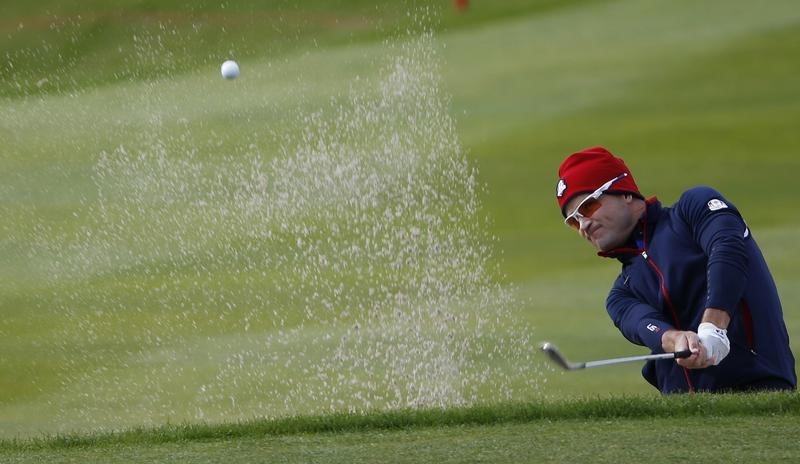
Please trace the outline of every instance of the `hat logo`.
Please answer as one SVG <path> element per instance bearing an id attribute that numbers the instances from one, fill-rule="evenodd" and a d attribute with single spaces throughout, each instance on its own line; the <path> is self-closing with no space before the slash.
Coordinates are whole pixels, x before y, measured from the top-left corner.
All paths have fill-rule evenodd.
<path id="1" fill-rule="evenodd" d="M 718 210 L 727 208 L 728 206 L 726 203 L 719 199 L 711 199 L 707 204 L 708 207 L 710 211 L 716 211 Z"/>
<path id="2" fill-rule="evenodd" d="M 557 197 L 562 197 L 564 193 L 567 188 L 567 185 L 564 179 L 559 179 L 557 186 Z"/>

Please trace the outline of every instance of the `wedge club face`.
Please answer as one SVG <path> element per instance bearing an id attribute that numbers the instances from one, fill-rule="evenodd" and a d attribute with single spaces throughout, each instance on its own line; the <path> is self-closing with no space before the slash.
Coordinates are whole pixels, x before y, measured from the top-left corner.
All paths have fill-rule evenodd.
<path id="1" fill-rule="evenodd" d="M 574 370 L 581 369 L 585 368 L 585 363 L 573 363 L 569 362 L 553 344 L 548 342 L 544 342 L 541 346 L 541 350 L 546 353 L 553 362 L 561 367 L 566 370 Z"/>

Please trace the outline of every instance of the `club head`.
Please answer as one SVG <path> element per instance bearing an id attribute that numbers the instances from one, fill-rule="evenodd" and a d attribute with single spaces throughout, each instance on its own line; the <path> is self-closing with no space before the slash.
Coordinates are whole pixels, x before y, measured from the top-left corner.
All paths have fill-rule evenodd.
<path id="1" fill-rule="evenodd" d="M 570 370 L 581 369 L 585 367 L 585 363 L 572 363 L 568 361 L 552 343 L 548 342 L 544 342 L 540 347 L 543 352 L 547 354 L 552 361 L 561 367 L 566 370 Z"/>

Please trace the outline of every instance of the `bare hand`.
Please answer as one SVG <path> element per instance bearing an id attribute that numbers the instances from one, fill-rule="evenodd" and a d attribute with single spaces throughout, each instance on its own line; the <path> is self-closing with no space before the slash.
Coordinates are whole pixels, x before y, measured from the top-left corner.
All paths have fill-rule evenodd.
<path id="1" fill-rule="evenodd" d="M 665 352 L 674 352 L 688 349 L 693 353 L 687 358 L 681 358 L 675 360 L 680 366 L 691 369 L 699 369 L 708 367 L 712 365 L 712 360 L 708 356 L 698 336 L 695 332 L 688 331 L 668 330 L 662 336 L 662 347 Z"/>

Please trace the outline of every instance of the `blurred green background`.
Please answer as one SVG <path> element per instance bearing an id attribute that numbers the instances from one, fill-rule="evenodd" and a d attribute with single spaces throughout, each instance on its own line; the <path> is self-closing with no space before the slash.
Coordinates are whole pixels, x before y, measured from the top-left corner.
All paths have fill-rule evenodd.
<path id="1" fill-rule="evenodd" d="M 4 437 L 116 424 L 100 420 L 117 406 L 114 395 L 92 394 L 91 380 L 99 393 L 130 383 L 133 393 L 123 399 L 141 413 L 118 426 L 197 418 L 196 412 L 180 409 L 195 399 L 195 369 L 213 369 L 228 347 L 246 345 L 252 334 L 235 334 L 236 321 L 220 334 L 206 320 L 208 350 L 220 358 L 184 353 L 179 365 L 187 371 L 164 384 L 148 375 L 177 367 L 154 352 L 142 359 L 137 345 L 163 347 L 147 337 L 173 333 L 171 329 L 148 331 L 153 323 L 191 323 L 162 315 L 171 299 L 148 300 L 163 280 L 189 284 L 203 253 L 156 277 L 112 259 L 105 268 L 64 275 L 56 261 L 72 252 L 59 246 L 96 223 L 82 213 L 99 210 L 99 157 L 122 147 L 162 140 L 169 154 L 189 145 L 198 159 L 213 160 L 221 153 L 234 158 L 253 145 L 268 156 L 277 156 L 273 140 L 298 129 L 295 114 L 316 111 L 376 74 L 392 43 L 432 28 L 441 82 L 465 157 L 477 168 L 483 214 L 489 218 L 494 279 L 514 294 L 513 320 L 533 327 L 531 343 L 549 339 L 575 360 L 631 355 L 644 351 L 627 343 L 611 324 L 602 306 L 619 264 L 596 257 L 591 248 L 563 226 L 554 199 L 557 166 L 570 152 L 602 144 L 626 160 L 643 192 L 670 204 L 687 188 L 702 184 L 714 186 L 740 207 L 778 280 L 791 338 L 800 333 L 800 295 L 795 284 L 800 250 L 796 212 L 800 103 L 797 81 L 800 51 L 800 10 L 793 1 L 772 1 L 767 8 L 747 1 L 665 2 L 642 0 L 588 1 L 474 1 L 462 12 L 451 2 L 282 1 L 266 2 L 163 1 L 29 2 L 0 6 L 0 106 L 0 216 L 0 432 Z M 632 365 L 568 374 L 554 371 L 538 358 L 505 360 L 539 365 L 537 388 L 517 400 L 579 395 L 655 394 Z M 243 307 L 256 297 L 238 274 L 215 275 L 215 287 Z M 218 65 L 228 57 L 239 61 L 243 76 L 230 83 L 219 78 Z M 170 412 L 156 411 L 164 405 L 147 391 L 169 389 L 184 400 Z M 133 312 L 119 305 L 113 318 L 81 314 L 128 298 Z M 131 363 L 109 371 L 103 360 L 121 358 L 132 352 Z M 148 236 L 148 224 L 137 223 L 120 237 Z M 218 404 L 212 419 L 238 419 Z M 196 304 L 209 296 L 186 291 Z M 93 250 L 100 255 L 121 250 Z"/>

